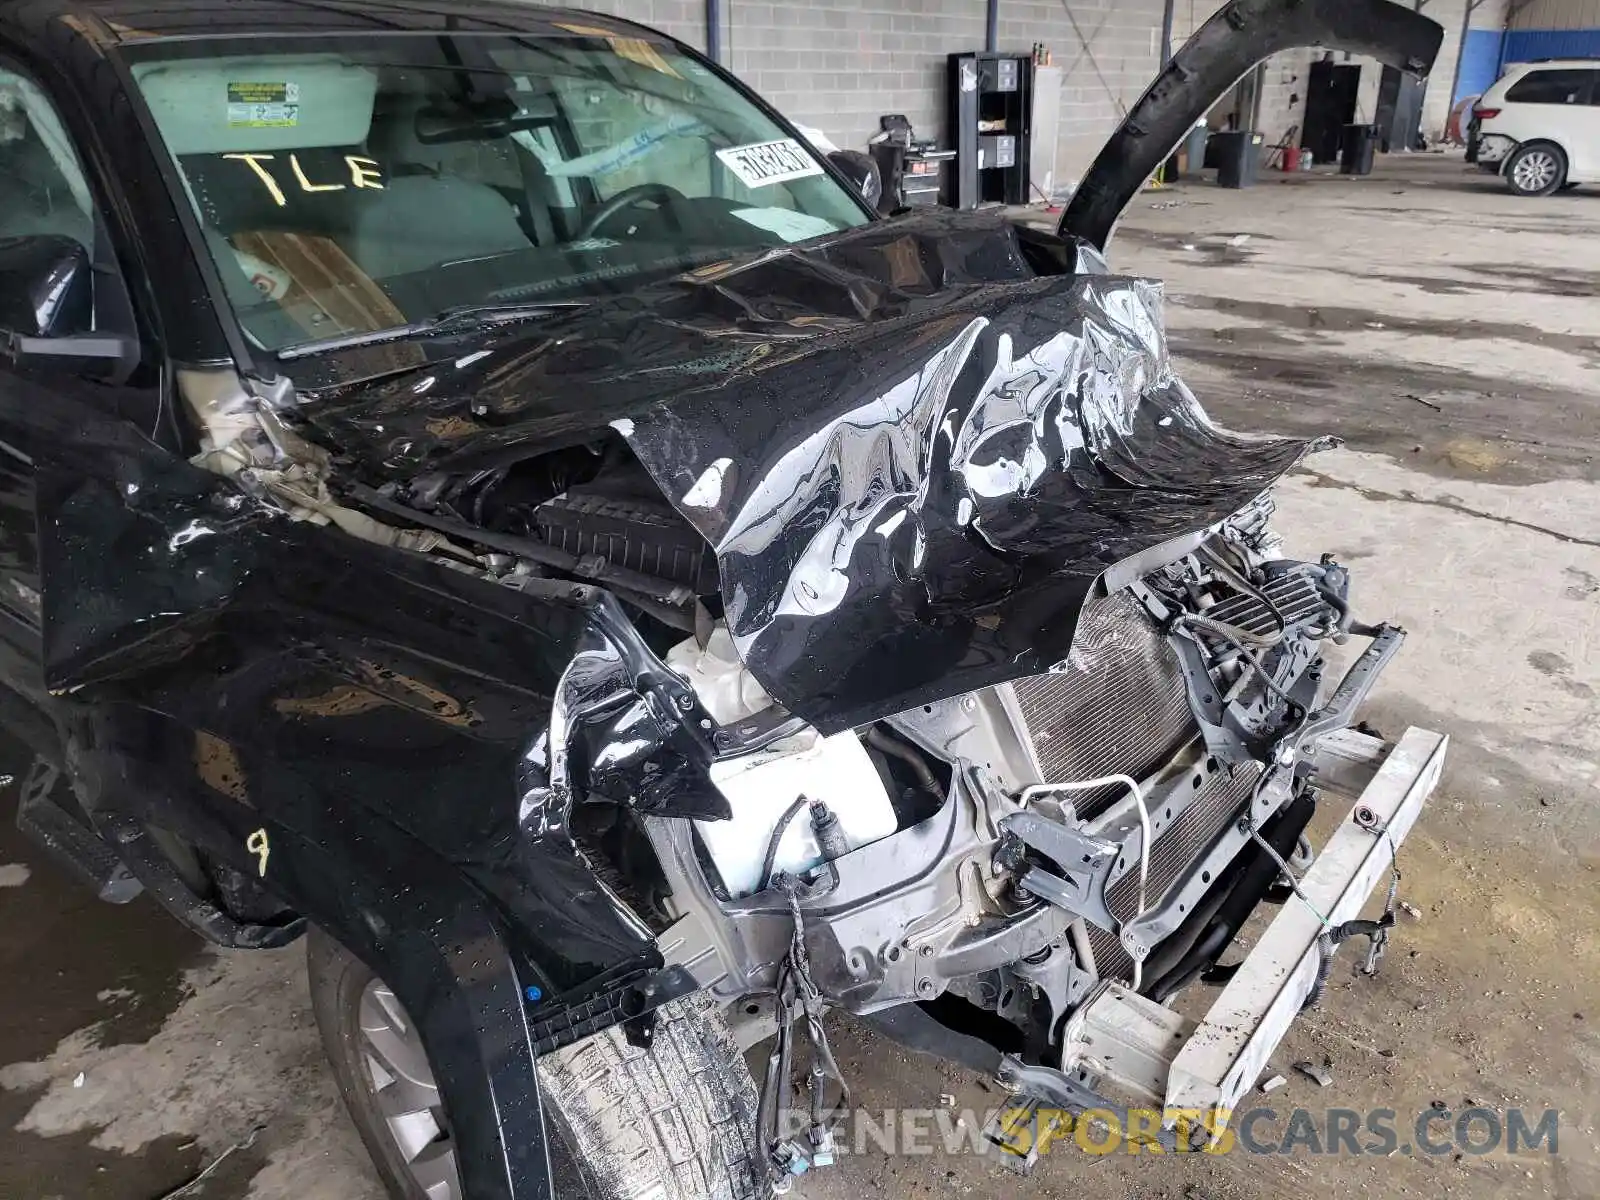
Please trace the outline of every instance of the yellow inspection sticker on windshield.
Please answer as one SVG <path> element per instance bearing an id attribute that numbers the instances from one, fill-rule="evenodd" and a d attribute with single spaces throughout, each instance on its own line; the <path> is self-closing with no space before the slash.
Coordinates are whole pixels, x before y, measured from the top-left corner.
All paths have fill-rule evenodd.
<path id="1" fill-rule="evenodd" d="M 824 168 L 793 138 L 716 150 L 716 157 L 747 187 L 756 188 L 822 174 Z"/>
<path id="2" fill-rule="evenodd" d="M 295 127 L 298 123 L 300 92 L 299 85 L 293 82 L 230 82 L 227 86 L 227 122 L 230 127 Z"/>

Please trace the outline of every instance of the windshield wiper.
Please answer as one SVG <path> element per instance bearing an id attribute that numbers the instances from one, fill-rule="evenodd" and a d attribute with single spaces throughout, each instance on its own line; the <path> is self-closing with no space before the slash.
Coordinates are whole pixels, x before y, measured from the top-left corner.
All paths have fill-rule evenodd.
<path id="1" fill-rule="evenodd" d="M 539 302 L 459 305 L 447 308 L 423 320 L 376 330 L 351 333 L 291 345 L 276 352 L 278 359 L 291 360 L 322 352 L 351 348 L 424 335 L 445 335 L 481 327 L 497 325 L 587 306 L 587 301 L 543 301 Z"/>

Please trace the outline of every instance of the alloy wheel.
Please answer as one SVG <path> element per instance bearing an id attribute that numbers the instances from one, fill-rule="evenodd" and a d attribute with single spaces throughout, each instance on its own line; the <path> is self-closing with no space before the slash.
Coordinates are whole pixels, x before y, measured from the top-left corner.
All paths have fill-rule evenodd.
<path id="1" fill-rule="evenodd" d="M 1521 157 L 1513 168 L 1513 178 L 1519 189 L 1529 192 L 1541 191 L 1549 187 L 1556 181 L 1560 167 L 1552 153 L 1542 150 L 1533 150 Z"/>
<path id="2" fill-rule="evenodd" d="M 414 1182 L 428 1200 L 462 1200 L 456 1149 L 444 1117 L 439 1091 L 416 1028 L 388 986 L 375 979 L 367 983 L 359 1002 L 361 1048 L 374 1101 Z"/>

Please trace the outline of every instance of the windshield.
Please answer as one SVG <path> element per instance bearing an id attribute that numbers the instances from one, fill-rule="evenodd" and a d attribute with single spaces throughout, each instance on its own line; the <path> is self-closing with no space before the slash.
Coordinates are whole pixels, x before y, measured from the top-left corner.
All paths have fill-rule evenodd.
<path id="1" fill-rule="evenodd" d="M 812 148 L 793 139 L 713 72 L 664 43 L 565 25 L 571 36 L 387 36 L 268 44 L 257 38 L 155 43 L 135 50 L 132 72 L 174 161 L 241 324 L 255 345 L 271 350 L 403 327 L 459 308 L 581 301 L 631 290 L 650 278 L 866 223 L 867 211 L 825 171 Z"/>

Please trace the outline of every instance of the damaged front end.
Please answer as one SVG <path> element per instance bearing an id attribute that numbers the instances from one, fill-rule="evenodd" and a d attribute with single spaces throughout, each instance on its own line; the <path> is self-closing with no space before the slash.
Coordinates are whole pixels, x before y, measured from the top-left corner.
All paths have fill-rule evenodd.
<path id="1" fill-rule="evenodd" d="M 992 217 L 931 212 L 877 222 L 525 319 L 305 355 L 273 385 L 223 370 L 180 370 L 177 387 L 202 438 L 190 463 L 129 437 L 99 445 L 37 429 L 45 678 L 61 705 L 83 810 L 101 833 L 169 830 L 241 878 L 284 930 L 308 915 L 374 966 L 442 1047 L 463 1154 L 533 1163 L 543 1135 L 529 1057 L 618 1023 L 647 1043 L 655 1006 L 692 988 L 717 998 L 747 1045 L 776 1033 L 761 1126 L 775 1177 L 829 1160 L 831 1117 L 845 1102 L 820 1021 L 827 1007 L 859 1015 L 906 1045 L 973 1066 L 1027 1099 L 1069 1109 L 1155 1104 L 1214 1136 L 1302 1005 L 1317 1000 L 1340 942 L 1364 936 L 1375 969 L 1388 924 L 1357 920 L 1438 777 L 1445 739 L 1413 729 L 1391 746 L 1349 727 L 1404 633 L 1358 620 L 1342 564 L 1285 558 L 1270 526 L 1273 484 L 1327 442 L 1235 435 L 1213 425 L 1169 362 L 1156 283 L 1111 275 L 1097 253 L 1120 182 L 1084 187 L 1084 239 L 1023 231 Z M 816 1043 L 807 1122 L 791 1137 L 792 1052 L 801 1035 Z M 1217 19 L 1246 39 L 1272 10 L 1327 13 L 1338 6 L 1240 0 Z M 1259 903 L 1290 898 L 1237 969 L 1218 965 Z M 1337 795 L 1351 806 L 1320 855 L 1303 836 L 1315 810 Z M 1381 42 L 1367 0 L 1316 39 Z M 204 919 L 244 945 L 266 925 L 217 902 Z M 1189 59 L 1147 95 L 1164 140 Z M 1167 1003 L 1197 980 L 1223 988 L 1198 1024 Z M 152 853 L 140 868 L 150 890 L 174 895 L 170 866 Z M 1333 662 L 1352 638 L 1367 643 L 1337 681 Z M 1160 1137 L 1188 1138 L 1175 1115 Z"/>
<path id="2" fill-rule="evenodd" d="M 1092 255 L 977 217 L 911 218 L 660 287 L 650 316 L 594 309 L 506 339 L 464 366 L 434 366 L 421 403 L 415 373 L 304 397 L 293 418 L 312 438 L 350 450 L 331 490 L 370 518 L 445 538 L 456 566 L 524 597 L 594 579 L 607 589 L 555 684 L 547 726 L 518 759 L 518 836 L 530 845 L 573 844 L 650 925 L 664 965 L 722 1001 L 746 1045 L 778 1032 L 764 1125 L 776 1172 L 827 1160 L 827 1114 L 843 1101 L 818 1075 L 809 1135 L 780 1137 L 793 1037 L 810 1036 L 828 1063 L 819 1014 L 837 1006 L 909 1045 L 983 1070 L 1032 1100 L 1063 1107 L 1181 1103 L 1213 1135 L 1302 1004 L 1319 993 L 1338 942 L 1364 934 L 1375 966 L 1387 926 L 1354 920 L 1437 777 L 1444 739 L 1414 730 L 1394 749 L 1348 728 L 1404 632 L 1357 620 L 1342 564 L 1286 559 L 1270 527 L 1272 483 L 1322 443 L 1231 435 L 1213 425 L 1168 363 L 1155 284 L 1107 275 Z M 1300 891 L 1219 997 L 1229 1023 L 1198 1029 L 1166 1005 L 1185 986 L 1227 981 L 1218 961 L 1262 900 Z M 1303 836 L 1319 802 L 1354 789 L 1353 834 L 1319 858 Z M 566 390 L 600 398 L 580 422 L 542 400 Z M 1101 1053 L 1112 1031 L 1148 1034 L 1131 1061 Z M 1330 663 L 1353 638 L 1368 643 L 1340 679 Z M 829 289 L 874 319 L 827 309 Z M 656 352 L 617 367 L 627 345 Z M 476 423 L 443 419 L 468 404 Z"/>
<path id="3" fill-rule="evenodd" d="M 816 1074 L 809 1133 L 783 1135 L 793 1038 L 809 1036 L 829 1063 L 819 1015 L 830 1006 L 861 1016 L 905 1044 L 979 1068 L 1031 1100 L 1060 1107 L 1180 1103 L 1214 1134 L 1346 937 L 1368 934 L 1374 964 L 1387 929 L 1351 923 L 1437 777 L 1444 739 L 1414 730 L 1396 752 L 1348 727 L 1404 633 L 1357 620 L 1340 563 L 1286 559 L 1270 527 L 1272 483 L 1321 444 L 1229 434 L 1213 425 L 1168 362 L 1155 284 L 1108 275 L 1092 254 L 982 218 L 940 215 L 863 228 L 826 244 L 659 285 L 651 316 L 600 307 L 499 338 L 481 355 L 286 397 L 208 393 L 190 376 L 189 396 L 214 436 L 200 460 L 281 511 L 275 531 L 331 524 L 371 552 L 424 568 L 465 606 L 425 654 L 459 669 L 450 702 L 494 679 L 524 690 L 542 716 L 495 731 L 509 793 L 473 839 L 420 815 L 411 826 L 495 899 L 511 945 L 530 938 L 542 1002 L 528 1010 L 536 1045 L 554 1046 L 618 1020 L 647 1038 L 651 1007 L 691 987 L 717 997 L 746 1044 L 779 1034 L 762 1120 L 775 1173 L 827 1160 L 830 1116 L 845 1094 Z M 1166 1004 L 1195 981 L 1226 982 L 1219 960 L 1261 900 L 1301 889 L 1220 996 L 1229 1024 L 1198 1029 Z M 631 967 L 618 923 L 601 962 L 567 913 L 551 927 L 552 877 L 637 918 Z M 1319 801 L 1353 785 L 1364 854 L 1315 855 L 1303 835 Z M 578 420 L 544 400 L 567 390 L 604 398 Z M 1352 638 L 1368 644 L 1337 682 L 1330 662 Z M 1105 1044 L 1141 1030 L 1138 1054 L 1107 1057 Z M 874 319 L 827 310 L 828 287 Z M 550 955 L 592 962 L 595 972 L 552 970 Z"/>

